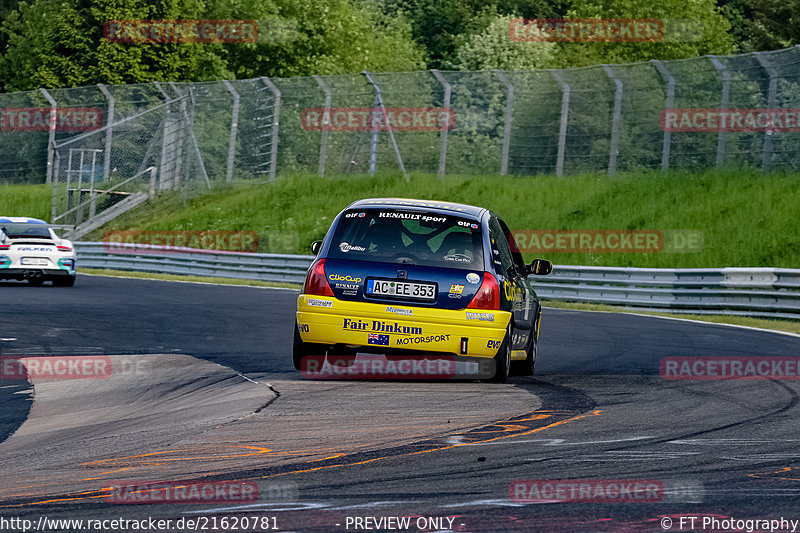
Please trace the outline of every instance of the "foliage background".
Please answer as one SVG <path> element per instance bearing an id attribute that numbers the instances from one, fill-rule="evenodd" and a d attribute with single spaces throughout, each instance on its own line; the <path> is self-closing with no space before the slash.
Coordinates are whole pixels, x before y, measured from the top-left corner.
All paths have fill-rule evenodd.
<path id="1" fill-rule="evenodd" d="M 800 3 L 777 0 L 529 0 L 221 0 L 209 3 L 202 0 L 94 0 L 0 0 L 0 90 L 6 92 L 44 88 L 74 87 L 82 85 L 253 78 L 259 76 L 279 77 L 357 73 L 365 69 L 375 72 L 404 71 L 431 68 L 470 70 L 482 68 L 555 68 L 656 59 L 680 59 L 706 54 L 723 54 L 783 48 L 800 43 Z M 596 17 L 613 18 L 653 18 L 691 20 L 702 25 L 702 35 L 688 42 L 630 43 L 516 43 L 507 38 L 507 21 L 514 18 Z M 112 43 L 102 39 L 103 23 L 116 19 L 252 19 L 260 22 L 261 38 L 255 43 L 132 44 Z"/>

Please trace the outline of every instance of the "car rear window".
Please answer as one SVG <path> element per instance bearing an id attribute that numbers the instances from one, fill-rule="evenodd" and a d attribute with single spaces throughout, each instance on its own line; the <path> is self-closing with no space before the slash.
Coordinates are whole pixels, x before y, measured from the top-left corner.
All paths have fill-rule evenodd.
<path id="1" fill-rule="evenodd" d="M 483 270 L 481 227 L 478 221 L 442 213 L 384 209 L 349 210 L 343 214 L 335 230 L 328 257 L 389 263 L 410 264 L 472 270 Z"/>
<path id="2" fill-rule="evenodd" d="M 0 223 L 0 230 L 11 239 L 22 238 L 51 238 L 47 225 L 43 224 L 9 223 Z"/>

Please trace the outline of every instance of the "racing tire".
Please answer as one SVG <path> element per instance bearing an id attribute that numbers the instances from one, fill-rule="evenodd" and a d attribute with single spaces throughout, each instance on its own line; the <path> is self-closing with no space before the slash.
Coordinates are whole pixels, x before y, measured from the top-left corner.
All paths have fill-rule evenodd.
<path id="1" fill-rule="evenodd" d="M 527 348 L 527 356 L 525 360 L 512 362 L 511 374 L 517 376 L 533 376 L 535 372 L 535 362 L 537 354 L 538 335 L 541 316 L 541 306 L 536 316 L 533 330 L 529 340 L 529 344 Z"/>
<path id="2" fill-rule="evenodd" d="M 510 334 L 511 326 L 510 323 L 501 346 L 493 359 L 495 368 L 493 377 L 489 378 L 487 381 L 495 383 L 505 383 L 509 376 L 511 364 L 511 332 Z"/>
<path id="3" fill-rule="evenodd" d="M 537 348 L 537 342 L 534 335 L 530 335 L 529 345 L 527 349 L 527 355 L 526 359 L 519 361 L 512 361 L 511 366 L 511 375 L 516 376 L 534 376 L 534 371 Z"/>
<path id="4" fill-rule="evenodd" d="M 76 276 L 63 276 L 65 277 L 60 277 L 52 279 L 53 286 L 60 287 L 71 287 L 75 285 Z"/>
<path id="5" fill-rule="evenodd" d="M 325 356 L 325 351 L 322 345 L 304 342 L 299 333 L 298 324 L 296 321 L 294 327 L 293 352 L 293 365 L 296 370 L 302 370 L 302 361 L 305 357 L 314 355 L 319 356 Z"/>

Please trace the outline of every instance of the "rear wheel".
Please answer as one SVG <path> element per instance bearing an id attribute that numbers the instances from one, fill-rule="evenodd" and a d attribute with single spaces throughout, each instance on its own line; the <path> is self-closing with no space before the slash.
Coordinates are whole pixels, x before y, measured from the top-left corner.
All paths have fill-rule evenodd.
<path id="1" fill-rule="evenodd" d="M 511 361 L 511 334 L 510 332 L 511 326 L 510 323 L 501 346 L 493 360 L 494 360 L 495 372 L 493 377 L 488 380 L 488 381 L 496 383 L 505 383 L 509 376 Z"/>
<path id="2" fill-rule="evenodd" d="M 537 343 L 535 335 L 531 335 L 529 340 L 526 359 L 519 361 L 513 361 L 511 368 L 511 375 L 520 376 L 530 376 L 534 375 L 534 368 L 536 356 Z"/>
<path id="3" fill-rule="evenodd" d="M 521 376 L 533 376 L 535 371 L 534 369 L 537 352 L 538 333 L 541 317 L 541 306 L 538 312 L 530 336 L 527 349 L 527 356 L 525 360 L 512 362 L 511 374 Z"/>
<path id="4" fill-rule="evenodd" d="M 298 323 L 295 322 L 294 330 L 293 349 L 293 365 L 296 370 L 302 370 L 302 364 L 303 358 L 310 356 L 325 356 L 325 351 L 323 345 L 304 342 L 299 334 Z"/>

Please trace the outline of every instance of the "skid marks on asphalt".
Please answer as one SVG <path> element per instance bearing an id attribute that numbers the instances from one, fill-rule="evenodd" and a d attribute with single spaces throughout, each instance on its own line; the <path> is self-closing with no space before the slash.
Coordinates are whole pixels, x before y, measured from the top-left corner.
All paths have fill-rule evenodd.
<path id="1" fill-rule="evenodd" d="M 334 468 L 355 467 L 395 458 L 440 452 L 458 447 L 517 438 L 601 415 L 600 409 L 579 413 L 568 411 L 538 410 L 449 436 L 421 441 L 416 443 L 374 452 L 359 452 L 352 454 L 331 449 L 325 450 L 280 450 L 257 446 L 231 446 L 239 450 L 215 454 L 197 453 L 191 449 L 156 451 L 138 455 L 84 462 L 81 466 L 93 467 L 107 466 L 109 470 L 77 481 L 102 481 L 110 475 L 140 467 L 156 467 L 175 462 L 208 463 L 214 461 L 256 456 L 263 458 L 278 456 L 294 456 L 310 466 L 298 468 L 298 462 L 268 468 L 259 475 L 233 479 L 225 479 L 224 482 L 237 482 L 294 475 Z M 17 507 L 88 499 L 105 498 L 110 488 L 102 488 L 78 492 L 57 497 L 6 505 L 1 507 Z M 4 495 L 5 500 L 25 499 L 25 493 Z M 220 472 L 205 472 L 203 476 L 219 476 Z M 185 479 L 180 482 L 191 482 Z"/>

